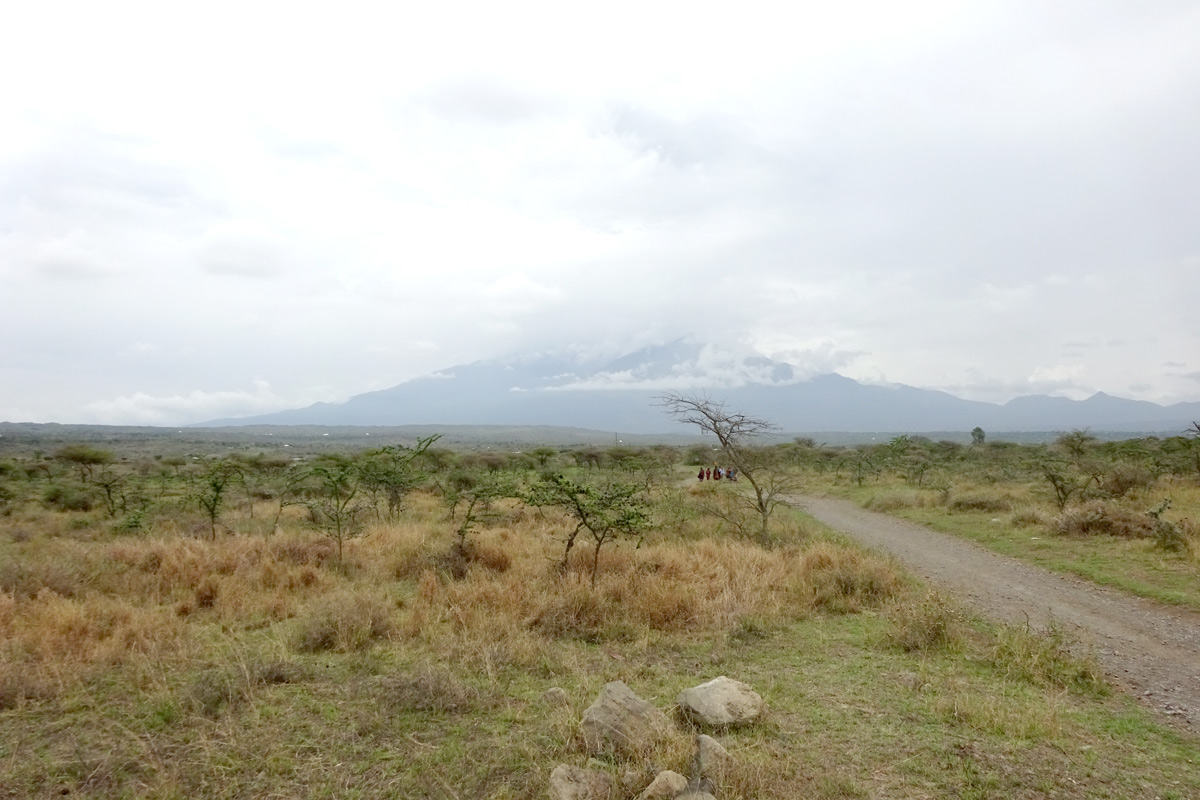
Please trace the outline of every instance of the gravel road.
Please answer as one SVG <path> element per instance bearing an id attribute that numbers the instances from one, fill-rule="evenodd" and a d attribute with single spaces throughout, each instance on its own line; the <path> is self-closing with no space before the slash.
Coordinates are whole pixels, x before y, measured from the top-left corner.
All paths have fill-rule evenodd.
<path id="1" fill-rule="evenodd" d="M 988 551 L 977 545 L 915 524 L 863 509 L 847 501 L 804 496 L 792 498 L 792 504 L 828 526 L 853 537 L 869 547 L 893 554 L 915 573 L 964 599 L 983 615 L 1004 621 L 1030 622 L 1039 628 L 1054 620 L 1092 648 L 1113 683 L 1192 732 L 1200 732 L 1200 613 L 1165 606 L 1054 573 Z"/>

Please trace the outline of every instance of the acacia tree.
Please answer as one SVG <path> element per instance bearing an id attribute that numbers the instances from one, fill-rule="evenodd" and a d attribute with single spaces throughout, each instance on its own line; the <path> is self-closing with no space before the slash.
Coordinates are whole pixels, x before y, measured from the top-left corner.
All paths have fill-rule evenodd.
<path id="1" fill-rule="evenodd" d="M 362 536 L 365 531 L 363 517 L 370 508 L 369 504 L 358 499 L 360 488 L 360 478 L 357 466 L 353 461 L 340 457 L 327 457 L 308 470 L 308 479 L 312 484 L 313 493 L 306 503 L 312 525 L 337 543 L 339 565 L 343 563 L 343 545 L 346 540 Z"/>
<path id="2" fill-rule="evenodd" d="M 61 448 L 56 454 L 56 458 L 75 465 L 79 470 L 80 479 L 82 483 L 87 483 L 92 476 L 94 467 L 110 464 L 115 460 L 114 453 L 84 444 L 77 444 Z"/>
<path id="3" fill-rule="evenodd" d="M 464 557 L 468 552 L 468 537 L 478 523 L 497 515 L 492 503 L 501 498 L 515 496 L 516 491 L 510 479 L 502 473 L 463 470 L 450 475 L 443 488 L 443 499 L 449 509 L 451 522 L 457 521 L 455 550 Z M 461 508 L 462 516 L 457 515 Z"/>
<path id="4" fill-rule="evenodd" d="M 205 513 L 210 523 L 211 540 L 216 540 L 218 522 L 226 500 L 226 493 L 230 483 L 241 478 L 242 471 L 238 464 L 229 461 L 220 461 L 211 465 L 204 474 L 192 498 Z"/>
<path id="5" fill-rule="evenodd" d="M 529 489 L 524 498 L 531 506 L 558 506 L 575 521 L 575 528 L 567 535 L 561 569 L 567 568 L 571 551 L 580 533 L 586 530 L 594 542 L 591 576 L 591 583 L 595 586 L 600 551 L 603 545 L 621 536 L 640 537 L 651 524 L 646 505 L 642 498 L 642 489 L 638 485 L 609 480 L 599 485 L 578 483 L 560 474 L 556 474 L 537 482 Z"/>
<path id="6" fill-rule="evenodd" d="M 778 505 L 785 502 L 785 495 L 796 488 L 774 449 L 763 445 L 762 438 L 779 429 L 774 424 L 727 408 L 724 402 L 701 396 L 672 392 L 659 397 L 660 403 L 678 422 L 699 427 L 702 433 L 713 434 L 717 439 L 725 460 L 736 469 L 739 480 L 743 480 L 750 485 L 750 494 L 738 494 L 746 499 L 759 520 L 759 539 L 762 544 L 769 543 L 769 524 L 771 515 Z"/>
<path id="7" fill-rule="evenodd" d="M 401 510 L 405 496 L 421 481 L 423 474 L 415 465 L 418 461 L 440 437 L 440 433 L 418 440 L 414 448 L 403 445 L 390 445 L 368 452 L 361 461 L 358 468 L 362 486 L 371 497 L 371 505 L 377 509 L 376 497 L 381 494 L 386 501 L 388 519 L 394 521 Z"/>

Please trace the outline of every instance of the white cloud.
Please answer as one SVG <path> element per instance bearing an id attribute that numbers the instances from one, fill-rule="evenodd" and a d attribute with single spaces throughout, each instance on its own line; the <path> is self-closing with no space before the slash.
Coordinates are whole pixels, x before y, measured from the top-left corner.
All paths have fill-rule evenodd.
<path id="1" fill-rule="evenodd" d="M 613 355 L 695 330 L 714 342 L 749 342 L 808 371 L 943 387 L 1001 401 L 1024 391 L 1130 390 L 1147 399 L 1198 399 L 1197 384 L 1162 363 L 1191 364 L 1200 344 L 1192 299 L 1200 293 L 1200 200 L 1199 11 L 1191 6 L 933 2 L 755 3 L 715 15 L 690 5 L 617 3 L 596 14 L 558 3 L 343 4 L 334 13 L 273 4 L 210 3 L 198 14 L 171 4 L 23 3 L 0 26 L 0 72 L 25 77 L 0 83 L 0 338 L 21 344 L 0 355 L 0 404 L 60 420 L 166 417 L 265 376 L 282 403 L 295 404 L 323 385 L 334 400 L 479 358 L 550 348 Z M 232 391 L 227 404 L 249 414 L 264 407 L 257 392 Z M 703 367 L 731 381 L 746 377 L 719 358 Z M 1057 361 L 1084 369 L 1075 376 L 1054 373 Z"/>
<path id="2" fill-rule="evenodd" d="M 266 381 L 258 381 L 252 390 L 206 391 L 196 390 L 183 394 L 164 396 L 152 396 L 141 392 L 88 403 L 83 406 L 83 421 L 99 424 L 148 425 L 176 425 L 223 417 L 272 412 L 299 405 L 306 405 L 317 400 L 302 401 L 277 395 Z"/>

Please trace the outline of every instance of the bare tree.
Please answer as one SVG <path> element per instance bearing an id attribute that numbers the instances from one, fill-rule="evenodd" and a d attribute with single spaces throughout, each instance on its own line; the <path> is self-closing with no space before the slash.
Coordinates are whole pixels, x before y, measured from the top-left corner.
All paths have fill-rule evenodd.
<path id="1" fill-rule="evenodd" d="M 717 439 L 726 460 L 750 486 L 750 493 L 743 495 L 760 520 L 759 539 L 764 544 L 769 542 L 769 520 L 776 506 L 785 502 L 785 495 L 796 487 L 772 448 L 764 446 L 761 438 L 779 429 L 774 424 L 727 408 L 724 402 L 701 396 L 672 392 L 659 397 L 660 404 L 680 422 L 698 427 L 704 433 L 712 433 Z"/>

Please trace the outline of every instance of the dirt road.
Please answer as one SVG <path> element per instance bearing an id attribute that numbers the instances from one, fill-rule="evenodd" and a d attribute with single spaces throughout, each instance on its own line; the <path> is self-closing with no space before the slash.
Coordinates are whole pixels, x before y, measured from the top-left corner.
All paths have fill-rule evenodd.
<path id="1" fill-rule="evenodd" d="M 793 504 L 828 526 L 853 537 L 868 546 L 893 554 L 915 573 L 967 600 L 980 614 L 1006 621 L 1024 622 L 1027 614 L 1032 624 L 1041 627 L 1054 620 L 1092 648 L 1113 682 L 1190 730 L 1200 733 L 1200 614 L 1161 605 L 1093 585 L 1085 581 L 1057 575 L 1007 557 L 996 555 L 974 544 L 902 520 L 865 510 L 841 499 L 793 497 Z"/>

